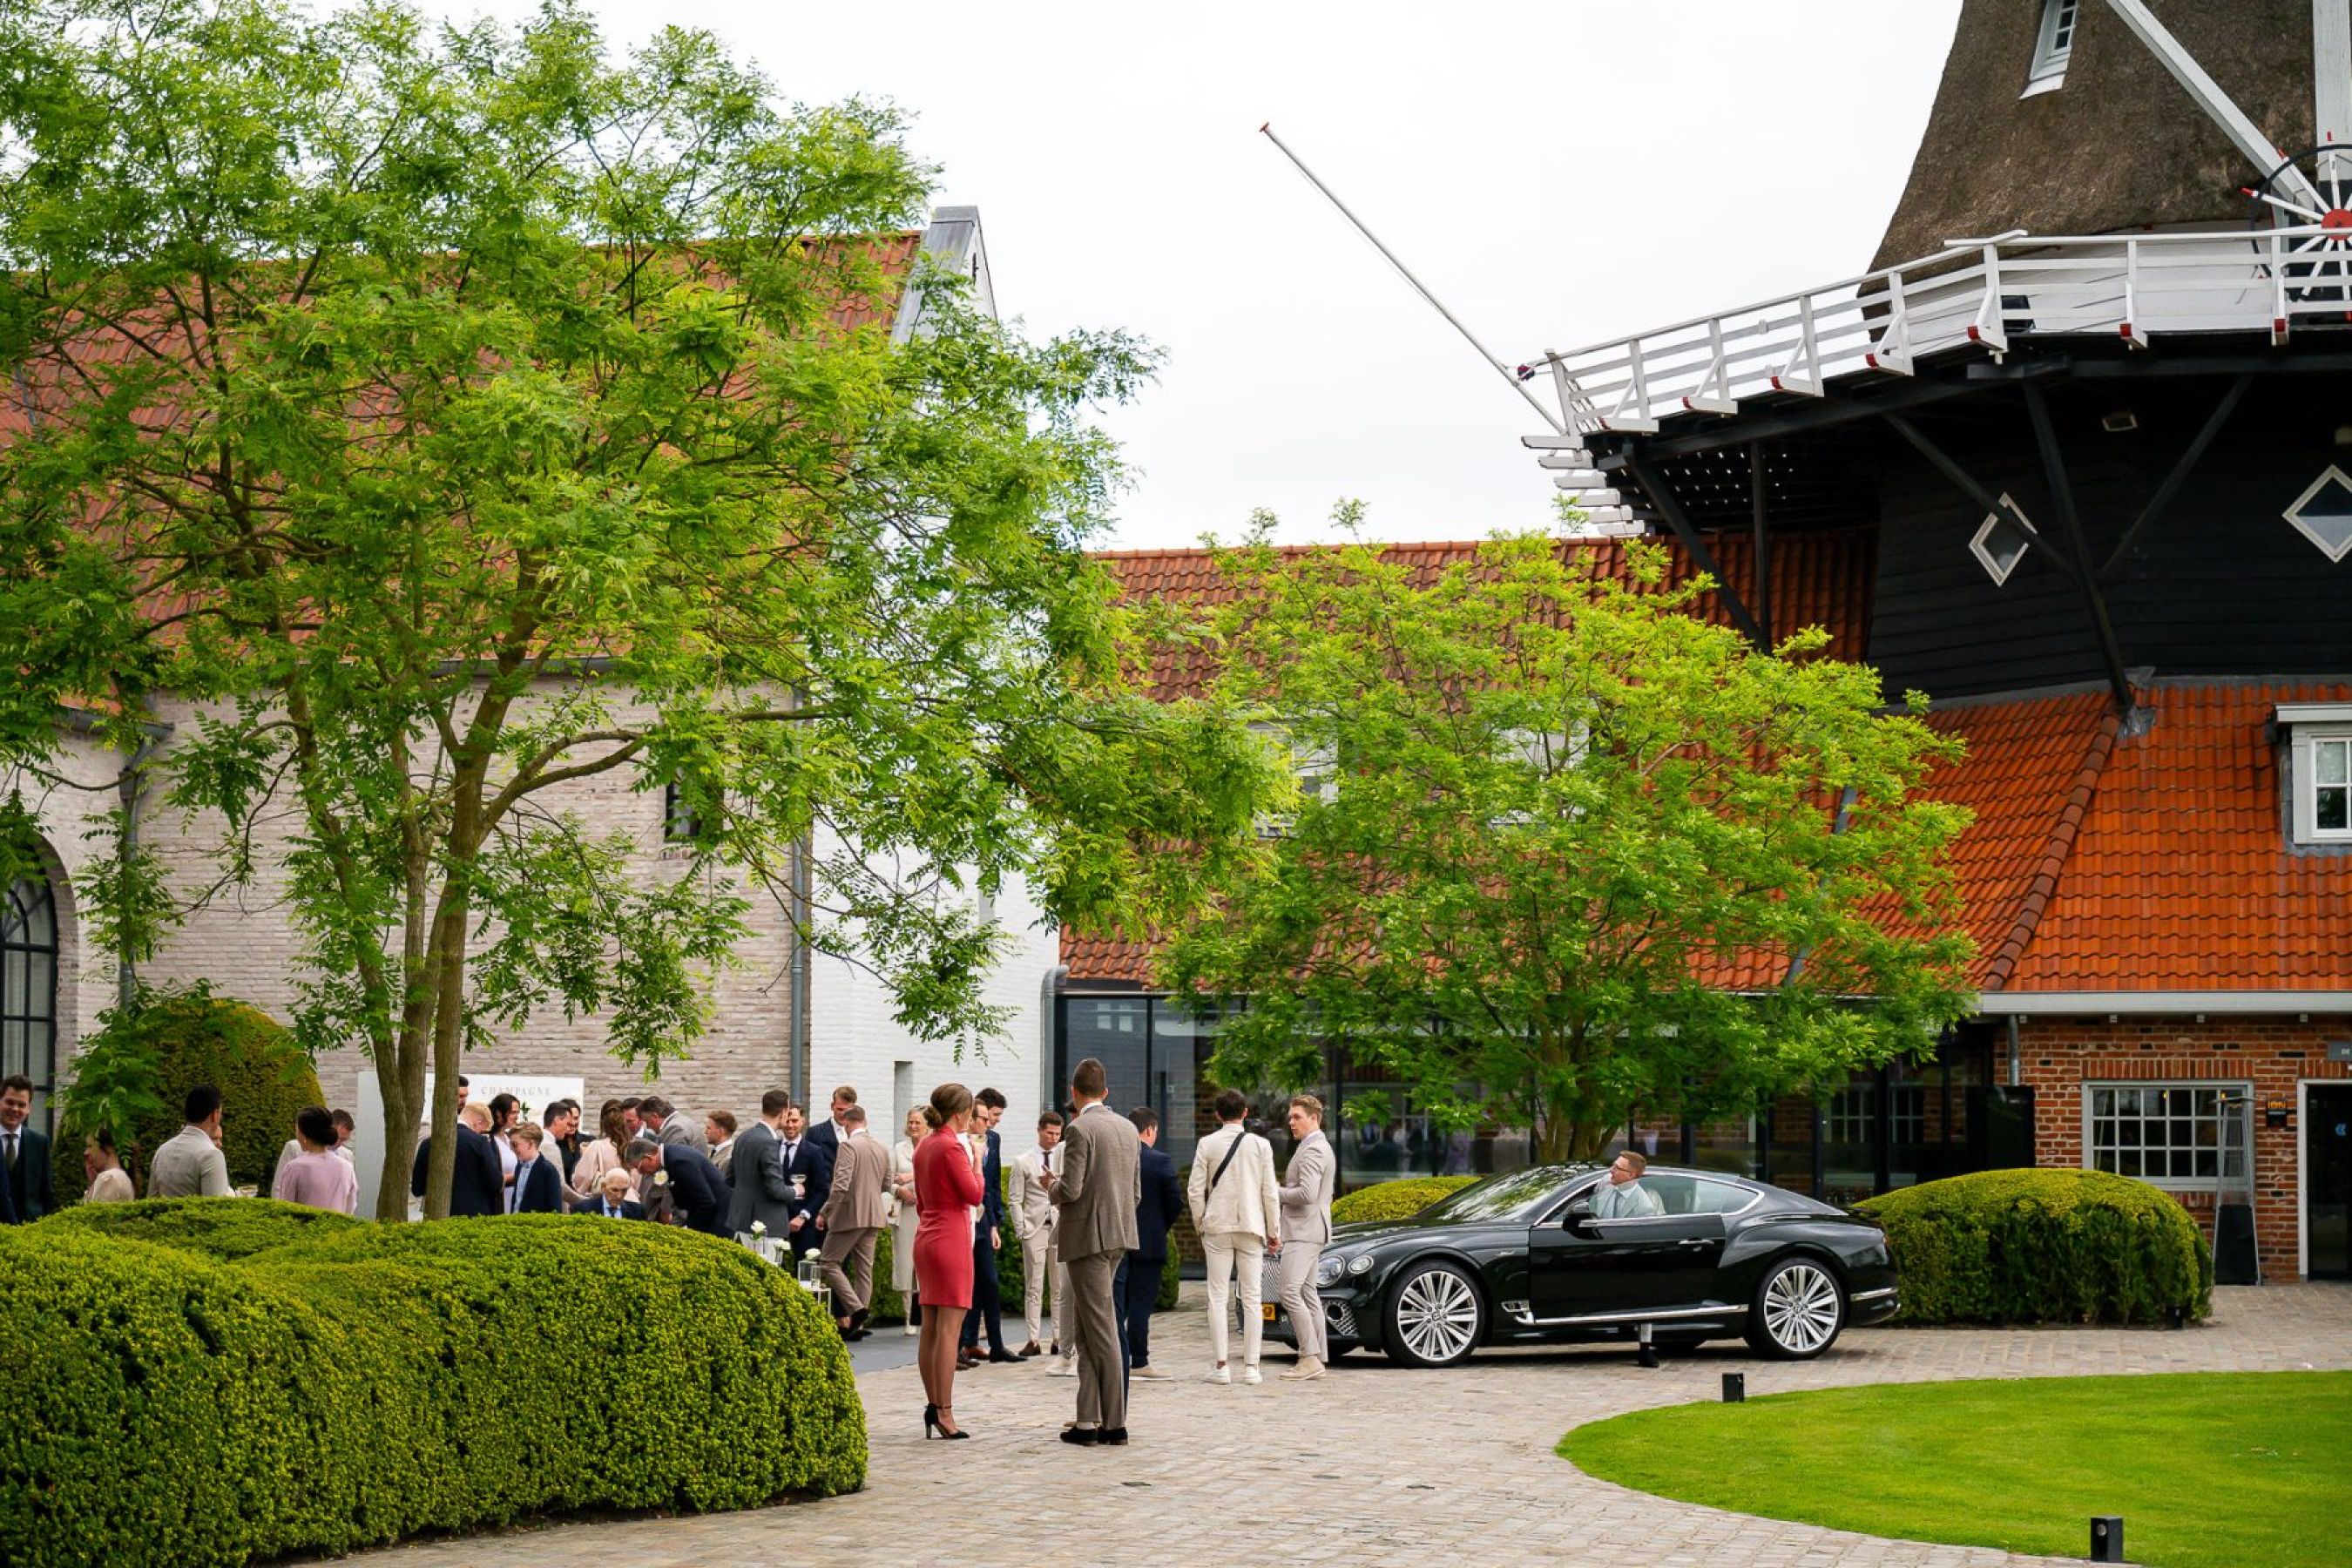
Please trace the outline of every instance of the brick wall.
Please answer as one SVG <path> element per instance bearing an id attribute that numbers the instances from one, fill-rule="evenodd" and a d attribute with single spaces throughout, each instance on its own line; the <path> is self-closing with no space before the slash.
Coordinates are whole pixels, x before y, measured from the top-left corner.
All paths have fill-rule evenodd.
<path id="1" fill-rule="evenodd" d="M 1031 1145 L 1046 1058 L 1040 985 L 1057 960 L 1055 941 L 1024 889 L 1013 886 L 998 900 L 997 914 L 1017 941 L 988 987 L 991 998 L 1014 1012 L 1003 1037 L 959 1062 L 951 1046 L 919 1042 L 893 1020 L 880 983 L 853 966 L 819 961 L 813 979 L 810 1083 L 819 1107 L 835 1083 L 856 1083 L 877 1131 L 896 1139 L 893 1070 L 907 1062 L 918 1100 L 944 1078 L 994 1083 L 1009 1095 L 1005 1158 Z M 772 897 L 755 890 L 740 967 L 712 978 L 713 1018 L 690 1056 L 661 1069 L 660 1090 L 695 1118 L 713 1108 L 754 1116 L 762 1092 L 788 1082 L 791 994 L 785 919 Z M 278 862 L 299 827 L 297 809 L 282 797 L 256 830 L 257 882 L 221 892 L 172 933 L 141 976 L 160 984 L 210 981 L 219 991 L 289 1019 L 302 973 L 300 940 L 285 904 Z M 57 860 L 61 945 L 59 1069 L 115 996 L 112 958 L 88 952 L 83 921 L 74 918 L 68 880 L 95 849 L 84 840 L 90 818 L 118 804 L 112 789 L 40 788 L 31 779 L 18 781 Z M 469 1071 L 582 1076 L 591 1124 L 602 1098 L 647 1092 L 643 1073 L 612 1056 L 601 1017 L 565 1018 L 557 1005 L 465 1058 Z M 685 852 L 663 843 L 663 794 L 626 769 L 563 785 L 540 797 L 550 811 L 577 815 L 592 837 L 620 833 L 638 847 L 631 869 L 646 885 L 688 874 Z M 187 817 L 163 804 L 168 777 L 151 782 L 142 813 L 142 837 L 162 859 L 173 892 L 190 901 L 218 880 L 223 822 L 208 813 Z M 317 1068 L 331 1102 L 354 1108 L 366 1059 L 355 1047 L 324 1052 Z M 69 734 L 59 766 L 78 783 L 110 787 L 121 760 Z M 190 704 L 164 701 L 155 716 L 181 736 L 192 731 L 199 712 Z M 173 743 L 167 739 L 159 756 L 167 769 Z"/>
<path id="2" fill-rule="evenodd" d="M 2296 1111 L 2300 1082 L 2352 1079 L 2352 1065 L 2327 1061 L 2326 1042 L 2352 1038 L 2352 1016 L 2134 1017 L 2126 1014 L 2111 1023 L 2106 1016 L 2025 1019 L 2020 1025 L 2021 1079 L 2035 1090 L 2036 1164 L 2050 1167 L 2080 1167 L 2084 1162 L 2084 1085 L 2096 1082 L 2158 1083 L 2204 1081 L 2250 1085 L 2256 1106 L 2254 1131 L 2255 1215 L 2258 1248 L 2266 1279 L 2296 1279 L 2302 1213 L 2297 1165 L 2302 1127 Z M 2213 1200 L 2210 1183 L 2199 1190 L 2176 1194 L 2210 1236 Z M 2289 1126 L 2271 1128 L 2261 1109 L 2270 1101 L 2284 1104 Z M 2005 1044 L 1998 1070 L 2007 1071 Z"/>

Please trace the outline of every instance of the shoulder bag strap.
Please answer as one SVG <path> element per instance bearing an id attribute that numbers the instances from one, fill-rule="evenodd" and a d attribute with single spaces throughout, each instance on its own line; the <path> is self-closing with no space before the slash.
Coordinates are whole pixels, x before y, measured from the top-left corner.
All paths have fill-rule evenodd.
<path id="1" fill-rule="evenodd" d="M 1245 1128 L 1239 1131 L 1210 1177 L 1204 1195 L 1213 1194 L 1215 1185 L 1234 1159 L 1249 1134 Z"/>

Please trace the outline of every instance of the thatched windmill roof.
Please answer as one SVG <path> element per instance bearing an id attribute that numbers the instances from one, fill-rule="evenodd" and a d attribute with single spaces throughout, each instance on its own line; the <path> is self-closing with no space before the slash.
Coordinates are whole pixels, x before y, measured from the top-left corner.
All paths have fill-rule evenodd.
<path id="1" fill-rule="evenodd" d="M 2238 190 L 2256 177 L 2249 164 L 2102 0 L 2083 0 L 2063 88 L 2023 98 L 2036 48 L 2044 0 L 1967 0 L 1910 179 L 1872 265 L 1882 266 L 1931 253 L 1950 238 L 1983 237 L 2016 228 L 2053 235 L 2102 233 L 2150 226 L 2244 218 L 2249 205 Z M 2293 153 L 2314 140 L 2312 24 L 2310 0 L 2150 0 L 2151 9 L 2256 124 Z"/>

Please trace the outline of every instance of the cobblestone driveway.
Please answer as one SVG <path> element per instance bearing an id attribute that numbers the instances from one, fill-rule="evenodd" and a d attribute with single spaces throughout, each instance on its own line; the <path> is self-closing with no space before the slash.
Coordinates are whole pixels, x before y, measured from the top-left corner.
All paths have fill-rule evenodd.
<path id="1" fill-rule="evenodd" d="M 1127 1563 L 1244 1566 L 1277 1562 L 1374 1563 L 1602 1562 L 1715 1568 L 2004 1568 L 2058 1561 L 1892 1541 L 1730 1514 L 1624 1490 L 1585 1476 L 1550 1452 L 1565 1429 L 1627 1409 L 1716 1397 L 1721 1371 L 1745 1371 L 1751 1394 L 1843 1384 L 1990 1377 L 2352 1367 L 2352 1287 L 2277 1286 L 2217 1291 L 2213 1320 L 2196 1330 L 1855 1331 L 1820 1361 L 1794 1366 L 1753 1361 L 1737 1348 L 1709 1349 L 1643 1372 L 1626 1349 L 1489 1353 L 1452 1373 L 1403 1372 L 1358 1353 L 1319 1383 L 1285 1385 L 1272 1375 L 1259 1387 L 1203 1385 L 1205 1331 L 1194 1286 L 1182 1310 L 1154 1321 L 1155 1358 L 1180 1381 L 1136 1384 L 1128 1448 L 1076 1449 L 1057 1441 L 1076 1385 L 1033 1364 L 982 1369 L 958 1380 L 958 1415 L 976 1436 L 958 1446 L 921 1441 L 919 1384 L 911 1366 L 867 1374 L 863 1383 L 873 1437 L 869 1487 L 853 1497 L 730 1515 L 577 1525 L 396 1549 L 359 1559 L 373 1568 L 566 1568 L 622 1562 L 639 1568 L 814 1563 L 993 1564 Z"/>

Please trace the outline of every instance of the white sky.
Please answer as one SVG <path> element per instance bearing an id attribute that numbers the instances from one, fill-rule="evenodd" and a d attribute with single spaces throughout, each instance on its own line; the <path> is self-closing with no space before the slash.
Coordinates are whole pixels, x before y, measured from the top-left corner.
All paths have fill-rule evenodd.
<path id="1" fill-rule="evenodd" d="M 1240 533 L 1253 507 L 1273 508 L 1289 542 L 1321 538 L 1335 498 L 1362 497 L 1373 538 L 1434 540 L 1550 525 L 1552 486 L 1517 441 L 1538 419 L 1255 132 L 1266 121 L 1507 363 L 1840 279 L 1866 267 L 1906 175 L 1948 46 L 1960 0 L 1553 0 L 1549 4 L 1107 4 L 600 0 L 607 38 L 630 45 L 668 22 L 712 29 L 801 101 L 885 96 L 916 115 L 909 145 L 942 171 L 937 200 L 980 207 L 1002 311 L 1040 337 L 1077 325 L 1126 327 L 1164 347 L 1170 359 L 1160 384 L 1107 422 L 1140 473 L 1108 547 L 1160 548 Z M 522 17 L 529 0 L 427 0 L 446 16 Z"/>

